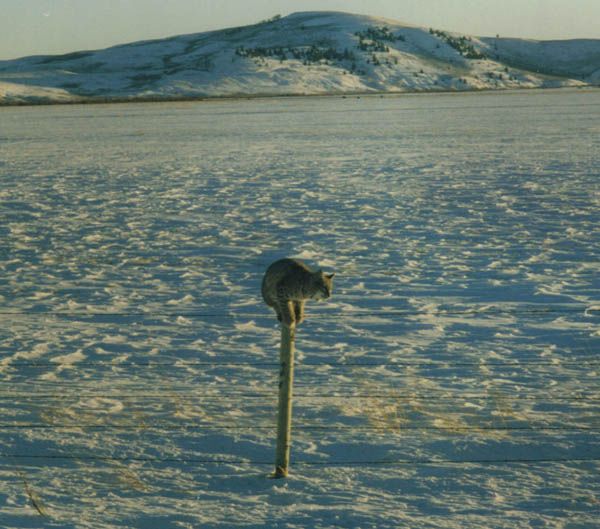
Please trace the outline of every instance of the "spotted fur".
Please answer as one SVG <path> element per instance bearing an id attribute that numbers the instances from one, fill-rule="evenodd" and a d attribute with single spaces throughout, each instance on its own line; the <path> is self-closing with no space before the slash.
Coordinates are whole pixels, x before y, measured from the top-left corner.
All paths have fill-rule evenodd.
<path id="1" fill-rule="evenodd" d="M 306 300 L 311 299 L 319 300 L 329 298 L 332 293 L 332 280 L 335 274 L 324 274 L 322 270 L 313 271 L 302 262 L 296 259 L 285 258 L 275 262 L 269 266 L 263 278 L 261 291 L 265 303 L 274 309 L 278 318 L 284 325 L 291 326 L 301 323 L 304 318 L 304 305 Z"/>

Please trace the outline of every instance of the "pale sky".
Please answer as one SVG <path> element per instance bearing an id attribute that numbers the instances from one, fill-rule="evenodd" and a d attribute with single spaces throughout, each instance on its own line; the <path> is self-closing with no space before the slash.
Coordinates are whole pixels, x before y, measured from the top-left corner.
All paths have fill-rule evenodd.
<path id="1" fill-rule="evenodd" d="M 285 15 L 299 11 L 332 10 L 386 17 L 413 24 L 482 36 L 496 35 L 539 39 L 600 38 L 600 0 L 302 0 L 0 0 L 0 60 L 38 54 L 53 54 L 102 48 L 118 44 L 253 23 L 277 14 Z"/>

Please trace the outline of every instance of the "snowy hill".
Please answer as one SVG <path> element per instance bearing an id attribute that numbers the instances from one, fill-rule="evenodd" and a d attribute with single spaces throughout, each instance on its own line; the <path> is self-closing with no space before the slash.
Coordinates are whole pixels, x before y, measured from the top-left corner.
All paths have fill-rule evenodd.
<path id="1" fill-rule="evenodd" d="M 596 85 L 600 83 L 600 40 L 541 41 L 472 37 L 429 28 L 421 28 L 385 19 L 334 12 L 307 12 L 278 17 L 253 25 L 129 44 L 96 51 L 83 51 L 55 56 L 37 56 L 0 62 L 0 104 L 36 103 L 105 100 L 148 100 L 253 95 L 292 95 L 338 93 L 424 91 L 532 88 Z"/>

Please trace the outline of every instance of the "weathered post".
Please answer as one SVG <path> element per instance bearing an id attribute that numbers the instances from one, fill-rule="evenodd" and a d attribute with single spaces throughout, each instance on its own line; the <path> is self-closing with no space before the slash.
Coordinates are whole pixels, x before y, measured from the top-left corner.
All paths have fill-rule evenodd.
<path id="1" fill-rule="evenodd" d="M 280 361 L 277 436 L 275 471 L 274 478 L 281 478 L 287 477 L 290 457 L 291 439 L 292 396 L 294 365 L 294 353 L 295 325 L 289 326 L 282 323 L 281 328 Z"/>

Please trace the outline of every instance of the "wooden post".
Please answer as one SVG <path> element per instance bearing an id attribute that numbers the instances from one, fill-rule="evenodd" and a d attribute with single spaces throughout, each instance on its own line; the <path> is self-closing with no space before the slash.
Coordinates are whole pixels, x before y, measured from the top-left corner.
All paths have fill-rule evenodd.
<path id="1" fill-rule="evenodd" d="M 279 385 L 279 395 L 277 429 L 277 440 L 275 470 L 274 478 L 287 478 L 288 472 L 291 443 L 292 390 L 293 385 L 294 355 L 295 325 L 289 326 L 282 324 L 281 329 L 280 362 Z"/>

